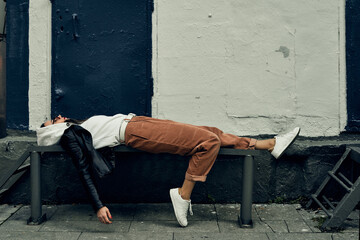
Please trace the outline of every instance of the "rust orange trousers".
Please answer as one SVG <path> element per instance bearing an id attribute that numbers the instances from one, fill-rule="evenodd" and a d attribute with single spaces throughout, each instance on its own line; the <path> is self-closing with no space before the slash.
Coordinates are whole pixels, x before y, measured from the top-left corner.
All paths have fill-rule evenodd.
<path id="1" fill-rule="evenodd" d="M 125 144 L 133 148 L 152 153 L 165 153 L 176 154 L 184 156 L 191 156 L 187 170 L 184 178 L 191 181 L 200 181 L 204 182 L 217 157 L 220 147 L 226 147 L 238 149 L 254 149 L 256 141 L 256 139 L 241 137 L 231 134 L 224 133 L 219 129 L 214 127 L 198 126 L 176 122 L 169 120 L 164 120 L 141 116 L 136 116 L 130 120 L 125 131 Z"/>

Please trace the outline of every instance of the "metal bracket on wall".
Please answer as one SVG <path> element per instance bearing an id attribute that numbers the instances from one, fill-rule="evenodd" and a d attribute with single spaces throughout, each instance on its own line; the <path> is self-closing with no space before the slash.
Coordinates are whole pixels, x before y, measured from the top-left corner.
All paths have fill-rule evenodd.
<path id="1" fill-rule="evenodd" d="M 73 35 L 74 39 L 78 38 L 81 36 L 78 33 L 77 22 L 78 24 L 78 15 L 75 13 L 72 14 L 73 30 Z"/>

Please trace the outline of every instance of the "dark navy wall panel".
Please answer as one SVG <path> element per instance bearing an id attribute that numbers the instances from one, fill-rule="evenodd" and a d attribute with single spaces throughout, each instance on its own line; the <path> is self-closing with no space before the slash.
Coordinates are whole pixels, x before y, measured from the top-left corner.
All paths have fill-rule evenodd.
<path id="1" fill-rule="evenodd" d="M 53 1 L 52 19 L 53 37 L 52 100 L 52 115 L 61 114 L 68 117 L 79 118 L 86 118 L 93 115 L 100 114 L 110 115 L 118 113 L 126 113 L 131 112 L 141 115 L 151 115 L 152 78 L 151 73 L 151 17 L 153 6 L 153 0 L 132 0 L 127 1 L 109 0 L 105 1 L 91 0 L 67 0 L 62 1 Z"/>
<path id="2" fill-rule="evenodd" d="M 348 124 L 346 128 L 349 132 L 350 131 L 360 132 L 360 0 L 347 0 L 346 3 L 346 56 L 347 78 L 347 100 L 348 120 Z"/>
<path id="3" fill-rule="evenodd" d="M 7 10 L 7 15 L 6 19 L 7 27 L 7 34 L 6 43 L 7 51 L 6 55 L 7 57 L 6 64 L 7 106 L 7 127 L 15 129 L 27 129 L 29 120 L 28 103 L 29 73 L 29 66 L 28 62 L 29 58 L 28 33 L 29 25 L 29 0 L 12 0 L 7 2 L 6 6 Z"/>

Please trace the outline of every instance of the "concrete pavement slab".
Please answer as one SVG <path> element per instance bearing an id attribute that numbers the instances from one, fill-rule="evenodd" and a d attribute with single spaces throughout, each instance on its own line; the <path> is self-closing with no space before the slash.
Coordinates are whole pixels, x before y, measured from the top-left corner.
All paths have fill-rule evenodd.
<path id="1" fill-rule="evenodd" d="M 54 221 L 53 220 L 45 222 L 39 231 L 44 232 L 72 232 L 128 232 L 130 225 L 131 221 L 113 221 L 112 224 L 104 224 L 98 221 L 79 221 L 81 220 L 75 221 Z"/>
<path id="2" fill-rule="evenodd" d="M 302 209 L 298 210 L 298 212 L 303 218 L 306 223 L 310 228 L 313 232 L 322 232 L 319 228 L 319 223 L 317 219 L 326 218 L 327 218 L 327 215 L 321 210 L 313 210 Z M 359 230 L 359 218 L 358 213 L 359 215 L 359 210 L 354 210 L 348 217 L 340 227 L 340 228 L 345 229 L 342 231 L 347 232 L 358 232 Z"/>
<path id="3" fill-rule="evenodd" d="M 0 225 L 0 232 L 8 231 L 12 231 L 16 232 L 20 231 L 33 232 L 37 231 L 43 226 L 41 225 L 27 225 L 27 221 L 30 216 L 30 206 L 21 206 L 15 213 Z M 57 208 L 58 207 L 49 205 L 47 206 L 43 205 L 45 206 L 42 206 L 43 213 L 47 211 L 47 216 L 49 220 L 53 216 L 57 209 Z"/>
<path id="4" fill-rule="evenodd" d="M 296 211 L 298 211 L 298 212 L 302 217 L 304 221 L 309 227 L 312 231 L 313 232 L 321 232 L 321 230 L 319 228 L 319 222 L 314 219 L 322 218 L 326 218 L 328 216 L 321 210 L 313 210 L 301 209 Z"/>
<path id="5" fill-rule="evenodd" d="M 30 216 L 31 214 L 31 210 L 30 206 L 22 206 L 19 210 L 12 215 L 8 220 L 18 220 L 26 222 Z M 57 206 L 55 205 L 43 205 L 42 208 L 42 213 L 45 214 L 46 212 L 47 219 L 51 219 L 52 217 L 55 213 L 57 209 Z"/>
<path id="6" fill-rule="evenodd" d="M 180 232 L 174 234 L 174 240 L 191 240 L 196 239 L 217 240 L 221 239 L 222 240 L 266 240 L 268 239 L 265 233 L 245 233 L 241 234 L 235 233 L 180 233 Z"/>
<path id="7" fill-rule="evenodd" d="M 323 210 L 318 210 L 304 209 L 302 208 L 297 210 L 299 214 L 303 217 L 304 220 L 310 220 L 317 217 L 327 217 L 327 216 Z"/>
<path id="8" fill-rule="evenodd" d="M 131 240 L 172 240 L 173 238 L 173 233 L 169 232 L 170 233 L 154 233 L 150 232 L 150 233 L 145 232 L 137 233 L 130 233 L 83 233 L 78 240 L 102 240 L 106 239 L 113 240 L 124 240 L 122 239 Z"/>
<path id="9" fill-rule="evenodd" d="M 0 221 L 0 239 L 37 239 L 41 240 L 48 239 L 155 239 L 161 240 L 166 239 L 250 239 L 281 240 L 287 239 L 296 240 L 314 239 L 318 240 L 329 239 L 335 240 L 352 239 L 359 239 L 358 211 L 353 212 L 346 221 L 345 229 L 337 233 L 310 232 L 315 230 L 321 231 L 315 227 L 316 222 L 311 219 L 315 217 L 323 216 L 321 211 L 309 211 L 297 208 L 295 204 L 291 206 L 278 204 L 258 204 L 254 205 L 253 214 L 254 229 L 240 228 L 237 219 L 240 209 L 240 204 L 193 204 L 194 216 L 188 216 L 189 224 L 186 228 L 180 227 L 174 215 L 171 203 L 164 204 L 108 204 L 113 217 L 113 224 L 105 225 L 99 222 L 90 205 L 75 205 L 43 206 L 43 212 L 48 214 L 49 220 L 40 225 L 27 225 L 26 222 L 30 215 L 30 206 L 16 206 L 16 207 L 0 205 L 3 213 L 12 214 L 9 218 Z M 294 217 L 288 215 L 291 213 L 299 214 Z M 260 220 L 259 214 L 265 220 Z M 280 220 L 270 220 L 274 219 L 281 218 Z"/>
<path id="10" fill-rule="evenodd" d="M 76 204 L 72 205 L 61 205 L 57 206 L 57 210 L 55 214 L 53 215 L 52 220 L 58 221 L 75 220 L 89 220 L 95 215 L 96 215 L 91 205 L 83 204 Z"/>
<path id="11" fill-rule="evenodd" d="M 255 207 L 256 211 L 259 216 L 261 220 L 302 220 L 301 216 L 296 209 L 296 205 L 286 204 L 256 204 Z"/>
<path id="12" fill-rule="evenodd" d="M 192 208 L 194 214 L 192 215 L 188 214 L 188 220 L 191 221 L 197 221 L 195 220 L 204 221 L 212 221 L 217 220 L 217 213 L 214 205 L 212 204 L 194 204 L 193 203 Z M 175 216 L 173 209 L 172 211 L 173 215 Z"/>
<path id="13" fill-rule="evenodd" d="M 355 240 L 359 239 L 359 232 L 355 232 L 353 233 L 336 233 L 332 234 L 333 240 Z"/>
<path id="14" fill-rule="evenodd" d="M 9 218 L 12 214 L 7 212 L 0 212 L 0 221 L 4 221 Z"/>
<path id="15" fill-rule="evenodd" d="M 267 233 L 268 239 L 271 240 L 332 240 L 332 234 L 330 233 Z"/>
<path id="16" fill-rule="evenodd" d="M 218 219 L 221 220 L 237 220 L 240 213 L 240 209 L 241 205 L 239 204 L 215 204 L 215 208 L 218 215 Z M 253 205 L 252 208 L 252 219 L 255 220 L 260 220 L 260 219 L 255 209 L 255 205 Z"/>
<path id="17" fill-rule="evenodd" d="M 111 219 L 114 221 L 121 221 L 128 220 L 130 221 L 134 219 L 135 212 L 137 207 L 137 204 L 106 204 L 113 218 Z M 96 214 L 92 214 L 94 215 L 91 218 L 91 220 L 98 221 Z"/>
<path id="18" fill-rule="evenodd" d="M 7 213 L 12 214 L 19 210 L 22 206 L 21 204 L 19 205 L 13 205 L 4 204 L 0 205 L 0 213 Z"/>
<path id="19" fill-rule="evenodd" d="M 177 221 L 133 221 L 130 228 L 130 233 L 140 232 L 144 231 L 149 232 L 183 232 L 187 233 L 204 232 L 219 232 L 217 221 L 191 221 L 186 228 L 181 227 L 178 223 Z"/>
<path id="20" fill-rule="evenodd" d="M 141 221 L 151 220 L 156 221 L 166 220 L 170 221 L 172 220 L 176 220 L 176 218 L 174 214 L 173 208 L 171 203 L 165 203 L 161 204 L 138 204 L 135 212 L 134 219 L 134 220 Z"/>
<path id="21" fill-rule="evenodd" d="M 284 220 L 270 220 L 268 221 L 264 221 L 271 229 L 273 232 L 282 233 L 288 233 L 289 231 L 288 227 Z"/>
<path id="22" fill-rule="evenodd" d="M 1 232 L 0 239 L 1 240 L 35 240 L 43 239 L 60 240 L 65 240 L 63 239 L 70 240 L 77 240 L 79 237 L 81 233 L 79 232 L 30 232 L 26 231 L 22 232 L 15 232 L 9 231 L 11 232 Z"/>
<path id="23" fill-rule="evenodd" d="M 271 228 L 264 222 L 263 221 L 255 220 L 253 222 L 253 228 L 240 228 L 239 225 L 238 221 L 230 220 L 219 220 L 218 223 L 220 230 L 220 232 L 237 232 L 241 233 L 246 232 L 260 233 L 263 232 L 273 232 Z"/>
<path id="24" fill-rule="evenodd" d="M 27 225 L 27 224 L 26 220 L 22 219 L 18 220 L 8 220 L 4 222 L 4 223 L 0 225 L 0 233 L 7 231 L 12 231 L 16 232 L 17 231 L 30 232 L 34 232 L 39 231 L 39 229 L 43 226 L 41 225 Z"/>
<path id="25" fill-rule="evenodd" d="M 286 223 L 288 227 L 290 233 L 300 232 L 304 233 L 308 232 L 307 233 L 313 232 L 312 231 L 308 225 L 303 221 L 301 220 L 285 220 Z"/>

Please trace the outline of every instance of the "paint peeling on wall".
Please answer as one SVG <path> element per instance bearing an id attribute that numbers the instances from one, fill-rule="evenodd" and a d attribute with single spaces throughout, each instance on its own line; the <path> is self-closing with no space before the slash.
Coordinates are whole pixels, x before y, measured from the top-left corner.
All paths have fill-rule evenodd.
<path id="1" fill-rule="evenodd" d="M 279 52 L 283 53 L 284 58 L 287 58 L 289 56 L 290 50 L 285 46 L 280 46 L 280 48 L 274 52 Z"/>

